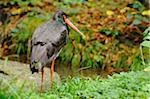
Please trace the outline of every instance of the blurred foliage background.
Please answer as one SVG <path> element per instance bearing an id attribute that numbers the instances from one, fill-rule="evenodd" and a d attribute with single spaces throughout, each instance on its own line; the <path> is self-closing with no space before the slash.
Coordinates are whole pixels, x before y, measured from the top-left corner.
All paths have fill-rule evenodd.
<path id="1" fill-rule="evenodd" d="M 149 8 L 145 6 L 145 0 L 141 2 L 137 0 L 2 0 L 0 3 L 0 57 L 3 59 L 7 58 L 12 60 L 16 60 L 29 63 L 30 55 L 30 43 L 32 35 L 36 27 L 37 27 L 45 21 L 49 21 L 54 13 L 58 10 L 62 10 L 68 14 L 71 21 L 86 35 L 87 39 L 83 40 L 77 33 L 71 30 L 69 35 L 70 37 L 68 43 L 61 53 L 57 60 L 58 63 L 67 65 L 71 67 L 80 68 L 84 67 L 93 68 L 100 68 L 109 72 L 117 72 L 131 70 L 140 70 L 146 67 L 145 63 L 146 64 L 150 64 L 150 47 L 149 42 L 141 45 L 147 46 L 140 49 L 140 43 L 142 43 L 144 35 L 144 31 L 150 26 L 150 12 Z M 147 30 L 148 38 L 147 42 L 150 40 L 149 36 L 150 36 L 149 30 Z M 143 56 L 141 59 L 141 51 Z M 145 64 L 141 64 L 143 60 Z"/>

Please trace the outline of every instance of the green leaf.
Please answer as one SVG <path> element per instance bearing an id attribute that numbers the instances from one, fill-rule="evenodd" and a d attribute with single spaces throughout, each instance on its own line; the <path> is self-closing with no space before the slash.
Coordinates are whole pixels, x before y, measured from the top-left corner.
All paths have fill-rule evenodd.
<path id="1" fill-rule="evenodd" d="M 148 67 L 143 70 L 145 71 L 150 71 L 150 66 L 148 66 Z"/>
<path id="2" fill-rule="evenodd" d="M 150 40 L 150 27 L 148 27 L 144 32 L 144 40 L 146 40 L 146 39 Z"/>
<path id="3" fill-rule="evenodd" d="M 145 47 L 149 47 L 150 49 L 150 41 L 144 41 L 140 44 Z"/>
<path id="4" fill-rule="evenodd" d="M 138 9 L 142 7 L 142 5 L 138 2 L 134 2 L 133 4 L 133 8 L 134 8 Z"/>
<path id="5" fill-rule="evenodd" d="M 142 39 L 146 40 L 150 40 L 150 34 L 149 34 Z"/>
<path id="6" fill-rule="evenodd" d="M 129 13 L 128 15 L 127 13 L 127 18 L 130 19 L 134 16 L 133 15 Z"/>
<path id="7" fill-rule="evenodd" d="M 101 29 L 100 31 L 101 33 L 105 33 L 106 35 L 117 36 L 120 34 L 118 31 L 106 29 Z"/>
<path id="8" fill-rule="evenodd" d="M 19 31 L 19 29 L 17 28 L 15 28 L 11 31 L 14 33 L 20 32 Z"/>
<path id="9" fill-rule="evenodd" d="M 141 20 L 139 19 L 135 19 L 132 24 L 137 25 L 141 23 Z"/>

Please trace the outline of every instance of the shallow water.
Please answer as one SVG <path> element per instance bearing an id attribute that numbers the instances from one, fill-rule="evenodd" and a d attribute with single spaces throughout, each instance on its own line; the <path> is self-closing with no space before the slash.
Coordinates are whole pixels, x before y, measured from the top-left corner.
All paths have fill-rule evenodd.
<path id="1" fill-rule="evenodd" d="M 88 67 L 78 68 L 74 68 L 72 67 L 71 69 L 71 66 L 69 66 L 61 64 L 62 65 L 56 64 L 55 67 L 55 72 L 57 72 L 60 76 L 61 78 L 69 76 L 73 77 L 76 76 L 90 77 L 94 78 L 98 76 L 106 78 L 105 77 L 109 74 L 106 74 L 108 73 L 102 70 L 100 69 L 102 68 L 97 68 L 93 69 L 89 67 L 88 69 Z"/>

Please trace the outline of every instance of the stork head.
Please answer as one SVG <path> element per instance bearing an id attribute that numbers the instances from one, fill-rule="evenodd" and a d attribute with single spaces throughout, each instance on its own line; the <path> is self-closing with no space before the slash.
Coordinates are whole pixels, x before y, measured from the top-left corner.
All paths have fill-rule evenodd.
<path id="1" fill-rule="evenodd" d="M 67 14 L 62 11 L 58 11 L 54 14 L 53 19 L 53 20 L 61 22 L 62 24 L 70 26 L 71 28 L 80 34 L 83 38 L 84 39 L 85 39 L 85 35 L 74 25 L 72 23 L 68 18 L 67 20 Z"/>
<path id="2" fill-rule="evenodd" d="M 64 23 L 65 23 L 63 16 L 67 16 L 67 14 L 62 11 L 58 11 L 54 14 L 53 19 L 53 20 L 58 21 Z"/>

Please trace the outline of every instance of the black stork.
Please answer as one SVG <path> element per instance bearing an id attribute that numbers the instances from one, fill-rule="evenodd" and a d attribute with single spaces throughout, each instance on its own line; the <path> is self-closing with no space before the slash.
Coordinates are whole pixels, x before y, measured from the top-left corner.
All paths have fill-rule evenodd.
<path id="1" fill-rule="evenodd" d="M 51 63 L 50 73 L 50 77 L 51 83 L 52 83 L 54 71 L 54 66 L 55 60 L 61 51 L 62 48 L 66 45 L 69 33 L 69 29 L 68 26 L 69 26 L 77 32 L 84 38 L 85 38 L 84 34 L 78 30 L 78 28 L 73 25 L 67 18 L 67 15 L 62 11 L 57 11 L 54 15 L 51 21 L 48 21 L 38 27 L 33 34 L 31 43 L 32 43 L 31 51 L 30 64 L 30 70 L 32 71 L 32 75 L 35 72 L 42 72 L 41 87 L 42 90 L 42 87 L 44 79 L 44 66 L 45 66 L 49 63 Z"/>

